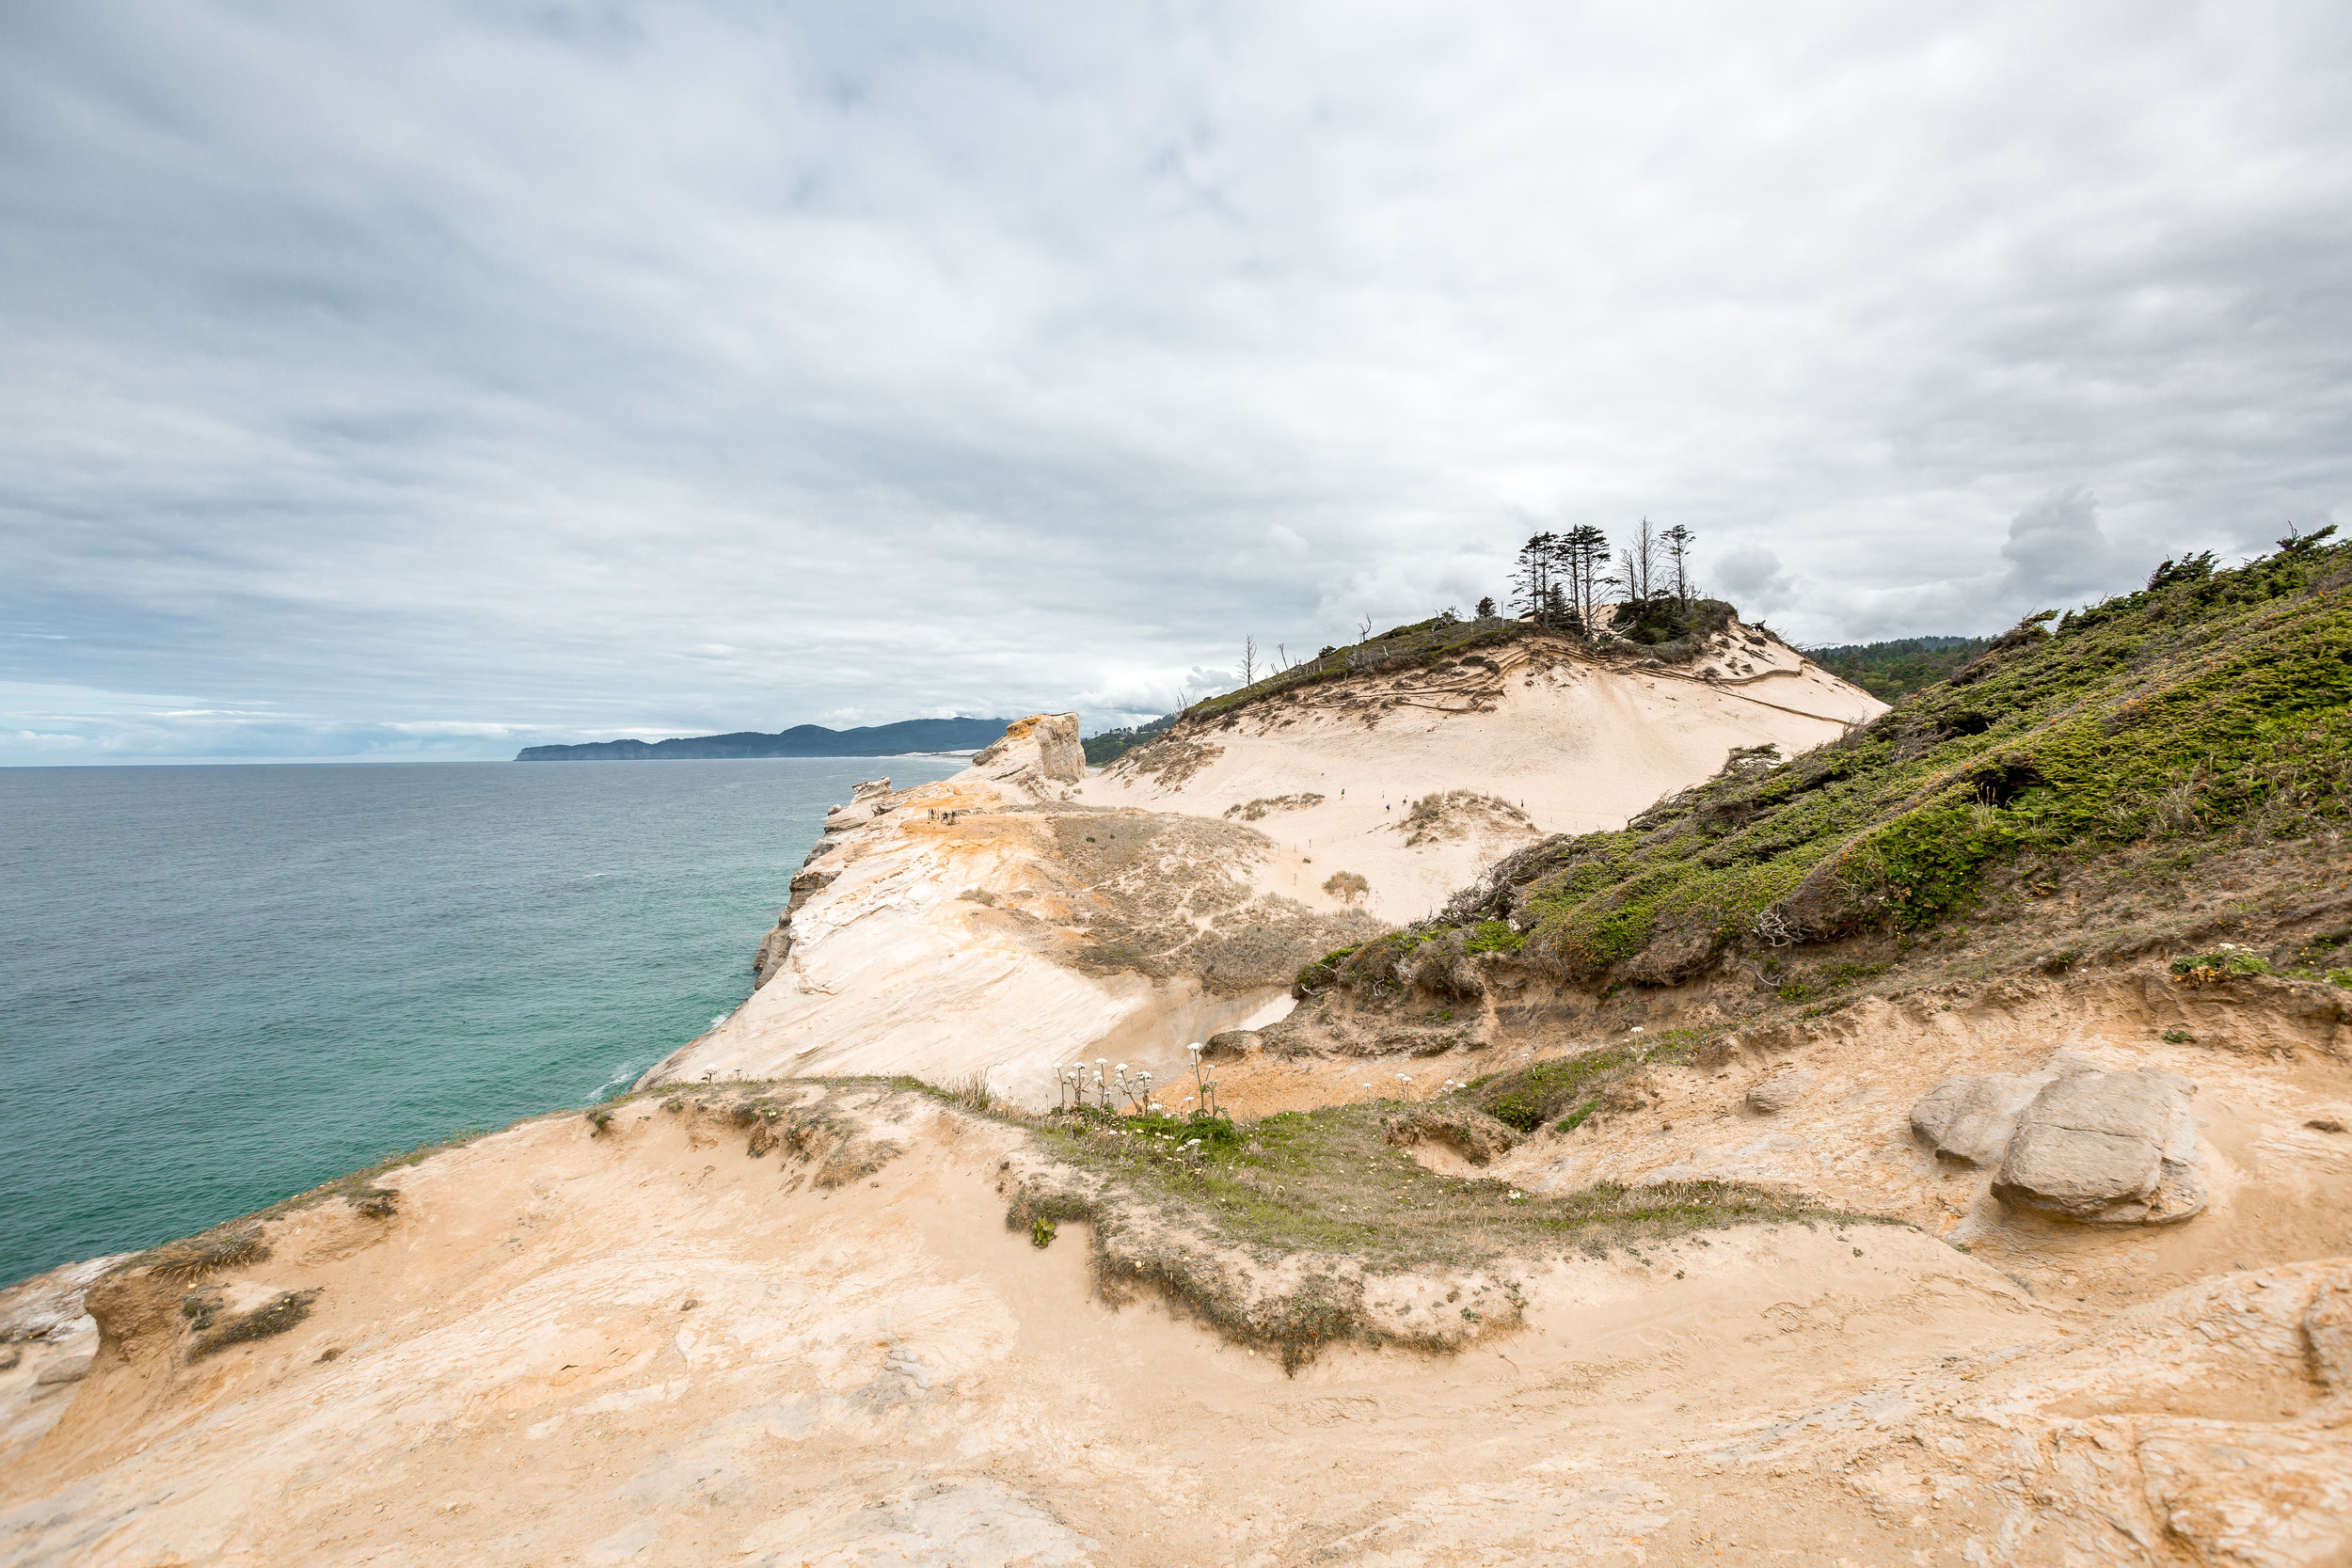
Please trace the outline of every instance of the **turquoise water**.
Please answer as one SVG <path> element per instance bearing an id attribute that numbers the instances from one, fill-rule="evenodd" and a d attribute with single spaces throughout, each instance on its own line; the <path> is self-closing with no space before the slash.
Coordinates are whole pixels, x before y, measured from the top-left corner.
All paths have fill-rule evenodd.
<path id="1" fill-rule="evenodd" d="M 955 772 L 955 760 L 906 757 L 554 765 L 485 764 L 0 769 L 0 1284 L 69 1259 L 149 1245 L 250 1211 L 418 1143 L 609 1095 L 735 1006 L 750 990 L 749 962 L 831 804 L 857 780 L 887 773 L 901 785 Z"/>

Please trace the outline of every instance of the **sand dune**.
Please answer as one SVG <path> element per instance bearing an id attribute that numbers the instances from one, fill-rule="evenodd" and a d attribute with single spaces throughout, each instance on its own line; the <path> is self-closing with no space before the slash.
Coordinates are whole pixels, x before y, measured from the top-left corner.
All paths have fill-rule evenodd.
<path id="1" fill-rule="evenodd" d="M 1364 908 L 1393 924 L 1428 914 L 1499 855 L 1543 834 L 1613 829 L 1655 800 L 1715 773 L 1733 748 L 1771 744 L 1792 756 L 1884 711 L 1884 704 L 1829 674 L 1772 637 L 1735 622 L 1688 668 L 1598 658 L 1568 637 L 1534 636 L 1431 665 L 1317 684 L 1248 705 L 1228 721 L 1187 721 L 1163 739 L 1124 755 L 1073 793 L 1083 802 L 1248 821 L 1277 844 L 1309 857 L 1322 876 L 1352 871 L 1370 883 Z M 1415 816 L 1416 802 L 1449 792 L 1454 797 Z"/>

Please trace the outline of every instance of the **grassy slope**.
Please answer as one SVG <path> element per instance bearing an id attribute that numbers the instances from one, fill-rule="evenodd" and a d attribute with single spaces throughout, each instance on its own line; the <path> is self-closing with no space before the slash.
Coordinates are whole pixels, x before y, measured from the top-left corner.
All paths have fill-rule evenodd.
<path id="1" fill-rule="evenodd" d="M 1776 947 L 1870 931 L 1911 932 L 1969 909 L 1989 863 L 2026 857 L 2084 860 L 2155 838 L 2258 844 L 2296 838 L 2345 819 L 2352 801 L 2352 548 L 2309 537 L 2233 572 L 2192 571 L 2046 626 L 2047 616 L 2022 625 L 1953 679 L 1914 694 L 1867 728 L 1786 765 L 1737 759 L 1720 777 L 1661 803 L 1620 832 L 1549 840 L 1515 855 L 1451 908 L 1445 920 L 1385 941 L 1391 947 L 1442 940 L 1512 951 L 1563 977 L 1585 983 L 1667 983 L 1697 975 L 1735 946 Z"/>

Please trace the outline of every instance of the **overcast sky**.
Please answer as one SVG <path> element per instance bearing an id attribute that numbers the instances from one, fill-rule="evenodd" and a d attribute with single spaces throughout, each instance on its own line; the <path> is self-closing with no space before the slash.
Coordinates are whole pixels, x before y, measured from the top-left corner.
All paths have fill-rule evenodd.
<path id="1" fill-rule="evenodd" d="M 1166 710 L 1180 685 L 1228 681 L 1245 632 L 1294 655 L 1504 589 L 1511 549 L 1537 528 L 1684 523 L 1698 533 L 1701 584 L 1808 642 L 1983 630 L 2132 584 L 2178 548 L 2247 553 L 2352 512 L 2352 8 L 2335 3 L 1918 5 L 816 4 L 0 2 L 0 764 L 205 757 L 506 755 L 526 742 L 1078 707 L 1091 727 Z"/>

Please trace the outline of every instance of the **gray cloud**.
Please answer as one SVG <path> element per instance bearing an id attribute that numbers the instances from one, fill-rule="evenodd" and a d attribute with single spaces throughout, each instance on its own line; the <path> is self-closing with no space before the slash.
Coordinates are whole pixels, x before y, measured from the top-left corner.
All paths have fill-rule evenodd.
<path id="1" fill-rule="evenodd" d="M 2098 521 L 2096 499 L 2079 485 L 2053 492 L 2013 516 L 2000 556 L 2009 563 L 2005 585 L 2011 595 L 2055 601 L 2113 584 L 2120 566 Z M 2129 572 L 2130 564 L 2124 562 L 2120 570 Z"/>
<path id="2" fill-rule="evenodd" d="M 1796 588 L 1777 554 L 1765 545 L 1751 543 L 1735 546 L 1719 553 L 1714 561 L 1712 580 L 1701 585 L 1717 597 L 1727 596 L 1752 617 L 1760 619 L 1778 612 L 1790 599 Z"/>
<path id="3" fill-rule="evenodd" d="M 0 762 L 153 755 L 499 754 L 524 741 L 1079 705 L 1097 721 L 1156 711 L 1184 679 L 1233 665 L 1244 632 L 1300 650 L 1502 589 L 1512 546 L 1534 525 L 1683 521 L 1700 532 L 1702 578 L 1767 602 L 1777 627 L 1813 640 L 1989 628 L 2041 602 L 2122 586 L 2179 548 L 2240 549 L 2346 512 L 2351 335 L 2340 270 L 2352 232 L 2351 18 L 2328 6 L 1986 8 L 1932 19 L 1860 7 L 1343 9 L 1312 4 L 1078 9 L 687 4 L 303 6 L 262 0 L 103 0 L 0 14 Z"/>

